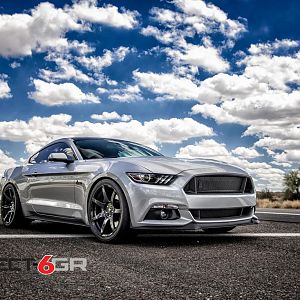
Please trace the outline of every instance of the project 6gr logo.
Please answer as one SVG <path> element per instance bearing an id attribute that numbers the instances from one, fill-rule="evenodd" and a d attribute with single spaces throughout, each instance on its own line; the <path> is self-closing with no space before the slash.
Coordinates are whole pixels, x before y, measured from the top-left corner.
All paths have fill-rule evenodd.
<path id="1" fill-rule="evenodd" d="M 15 258 L 11 257 L 7 258 L 0 258 L 0 271 L 21 271 L 25 270 L 28 271 L 37 269 L 38 272 L 43 275 L 50 275 L 56 272 L 62 272 L 79 270 L 82 271 L 87 271 L 87 258 L 79 258 L 57 257 L 53 257 L 53 255 L 44 255 L 42 259 L 38 260 L 34 258 Z"/>

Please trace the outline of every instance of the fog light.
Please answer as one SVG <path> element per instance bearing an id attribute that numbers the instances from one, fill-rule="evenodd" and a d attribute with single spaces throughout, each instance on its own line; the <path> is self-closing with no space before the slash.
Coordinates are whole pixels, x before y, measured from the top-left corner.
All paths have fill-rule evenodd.
<path id="1" fill-rule="evenodd" d="M 165 210 L 161 210 L 160 215 L 161 219 L 163 219 L 164 220 L 168 218 L 168 214 Z"/>
<path id="2" fill-rule="evenodd" d="M 172 209 L 164 207 L 156 208 L 152 207 L 148 212 L 146 216 L 145 215 L 145 220 L 175 220 L 180 218 L 180 214 L 178 209 Z"/>

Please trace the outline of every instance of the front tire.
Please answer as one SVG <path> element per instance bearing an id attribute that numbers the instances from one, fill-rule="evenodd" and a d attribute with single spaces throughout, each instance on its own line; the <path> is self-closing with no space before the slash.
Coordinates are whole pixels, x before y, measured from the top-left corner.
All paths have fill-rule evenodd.
<path id="1" fill-rule="evenodd" d="M 235 227 L 234 225 L 233 227 L 229 227 L 215 228 L 211 228 L 203 229 L 204 232 L 209 234 L 216 233 L 216 234 L 221 233 L 225 233 L 230 231 L 234 229 Z"/>
<path id="2" fill-rule="evenodd" d="M 11 184 L 7 184 L 3 190 L 2 194 L 1 203 L 1 219 L 2 223 L 5 227 L 12 228 L 20 228 L 26 226 L 29 222 L 30 224 L 30 220 L 26 219 L 23 214 L 19 196 L 17 191 L 15 187 Z"/>
<path id="3" fill-rule="evenodd" d="M 124 240 L 126 236 L 128 236 L 130 224 L 130 217 L 127 202 L 124 194 L 121 188 L 113 180 L 107 179 L 103 179 L 98 182 L 91 191 L 88 201 L 88 216 L 91 229 L 97 238 L 102 242 L 109 243 L 118 242 Z"/>

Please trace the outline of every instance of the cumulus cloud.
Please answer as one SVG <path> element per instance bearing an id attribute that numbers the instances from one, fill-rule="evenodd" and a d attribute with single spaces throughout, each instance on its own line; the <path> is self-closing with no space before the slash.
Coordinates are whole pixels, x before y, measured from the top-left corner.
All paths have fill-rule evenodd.
<path id="1" fill-rule="evenodd" d="M 0 139 L 4 140 L 24 142 L 29 153 L 32 153 L 51 140 L 56 138 L 70 136 L 86 136 L 105 137 L 126 139 L 141 143 L 149 146 L 156 147 L 156 144 L 165 143 L 173 143 L 177 144 L 194 137 L 199 137 L 210 136 L 214 134 L 212 128 L 206 126 L 190 118 L 179 119 L 175 118 L 169 119 L 155 119 L 144 123 L 134 120 L 109 123 L 105 122 L 93 123 L 88 121 L 76 122 L 73 125 L 69 124 L 72 116 L 64 114 L 60 114 L 47 117 L 33 117 L 27 122 L 18 120 L 7 122 L 0 122 Z"/>
<path id="2" fill-rule="evenodd" d="M 279 154 L 276 154 L 274 157 L 276 162 L 284 163 L 289 162 L 295 162 L 300 163 L 300 149 L 298 148 L 299 149 L 287 150 Z"/>
<path id="3" fill-rule="evenodd" d="M 7 76 L 7 75 L 4 74 L 0 74 L 0 99 L 9 98 L 12 96 L 10 92 L 11 92 L 10 88 L 6 80 Z"/>
<path id="4" fill-rule="evenodd" d="M 123 9 L 119 10 L 116 6 L 108 5 L 101 7 L 97 7 L 97 1 L 93 0 L 83 0 L 76 2 L 71 6 L 66 6 L 63 8 L 57 8 L 52 4 L 48 2 L 41 3 L 29 12 L 10 15 L 6 14 L 0 15 L 0 55 L 7 57 L 32 55 L 33 51 L 42 52 L 51 49 L 58 51 L 64 51 L 67 49 L 77 49 L 79 53 L 87 53 L 91 50 L 85 42 L 69 41 L 66 37 L 66 33 L 72 31 L 81 31 L 86 30 L 90 27 L 85 23 L 96 23 L 119 28 L 130 29 L 138 25 L 137 16 L 138 12 Z"/>
<path id="5" fill-rule="evenodd" d="M 291 39 L 285 39 L 281 40 L 275 39 L 275 41 L 273 42 L 261 43 L 255 44 L 251 44 L 250 48 L 249 49 L 250 54 L 254 55 L 263 54 L 270 54 L 277 50 L 286 49 L 287 49 L 299 46 L 299 41 L 289 40 Z"/>
<path id="6" fill-rule="evenodd" d="M 8 169 L 14 167 L 16 164 L 16 160 L 9 156 L 5 153 L 4 152 L 4 151 L 0 149 L 0 162 L 1 160 L 0 169 L 0 175 L 2 175 L 6 169 Z"/>
<path id="7" fill-rule="evenodd" d="M 1 42 L 0 47 L 0 54 L 4 56 L 22 56 L 31 55 L 33 51 L 44 51 L 49 48 L 65 46 L 69 43 L 65 37 L 65 32 L 72 30 L 82 30 L 82 26 L 67 13 L 62 9 L 55 8 L 54 5 L 47 2 L 45 2 L 38 5 L 27 14 L 0 15 L 0 38 Z"/>
<path id="8" fill-rule="evenodd" d="M 238 166 L 244 169 L 248 172 L 253 176 L 256 182 L 257 189 L 259 189 L 267 187 L 273 190 L 282 190 L 282 182 L 284 173 L 281 169 L 272 167 L 274 166 L 265 162 L 249 162 L 245 157 L 241 157 L 234 155 L 238 152 L 242 152 L 240 150 L 230 151 L 227 149 L 226 145 L 211 139 L 203 140 L 194 144 L 188 145 L 180 148 L 177 153 L 175 157 L 184 158 L 200 158 L 213 159 L 221 161 Z"/>
<path id="9" fill-rule="evenodd" d="M 51 82 L 58 82 L 62 80 L 69 80 L 73 79 L 80 82 L 90 83 L 94 83 L 95 81 L 93 78 L 84 73 L 73 65 L 68 58 L 66 58 L 62 56 L 53 55 L 49 55 L 45 58 L 49 61 L 53 61 L 56 63 L 57 67 L 55 71 L 53 71 L 46 69 L 41 69 L 38 76 L 45 80 Z"/>
<path id="10" fill-rule="evenodd" d="M 220 73 L 201 82 L 199 89 L 199 96 L 203 104 L 197 104 L 192 109 L 192 113 L 198 113 L 205 117 L 209 117 L 214 119 L 219 123 L 235 123 L 243 125 L 247 127 L 243 135 L 256 135 L 258 139 L 254 146 L 262 147 L 272 150 L 283 150 L 285 155 L 291 150 L 295 150 L 299 147 L 300 127 L 299 129 L 300 119 L 298 111 L 300 110 L 300 93 L 299 89 L 300 81 L 300 52 L 297 50 L 298 42 L 289 40 L 276 40 L 274 43 L 258 44 L 257 49 L 252 45 L 250 48 L 250 54 L 245 56 L 239 63 L 240 67 L 245 67 L 243 72 L 239 75 L 232 74 L 232 75 Z M 269 52 L 284 46 L 286 51 L 280 55 Z M 286 52 L 289 47 L 293 53 L 289 54 Z"/>
<path id="11" fill-rule="evenodd" d="M 140 14 L 136 11 L 132 11 L 121 8 L 120 11 L 118 7 L 108 4 L 102 7 L 97 7 L 97 0 L 83 0 L 74 3 L 74 4 L 70 9 L 71 14 L 77 17 L 78 19 L 94 23 L 96 23 L 118 28 L 131 29 L 137 26 L 138 22 L 137 18 Z"/>
<path id="12" fill-rule="evenodd" d="M 138 101 L 143 99 L 140 89 L 138 85 L 128 85 L 124 88 L 114 89 L 110 90 L 110 94 L 108 97 L 110 100 L 120 102 L 131 102 Z"/>
<path id="13" fill-rule="evenodd" d="M 212 4 L 207 4 L 201 0 L 181 0 L 172 2 L 175 6 L 175 10 L 155 7 L 150 10 L 152 21 L 159 23 L 159 27 L 149 25 L 141 29 L 141 35 L 154 37 L 161 43 L 169 47 L 162 47 L 161 51 L 165 53 L 172 62 L 176 70 L 183 70 L 178 68 L 182 66 L 195 67 L 211 73 L 227 72 L 230 68 L 228 61 L 222 57 L 222 50 L 227 47 L 233 47 L 234 43 L 233 40 L 237 38 L 242 32 L 246 31 L 246 26 L 239 21 L 229 19 L 226 13 L 216 6 Z M 222 45 L 217 46 L 213 44 L 210 35 L 216 32 L 222 33 L 225 37 Z M 196 44 L 189 43 L 187 38 L 194 38 L 200 36 L 200 41 Z M 187 73 L 191 78 L 191 72 Z"/>
<path id="14" fill-rule="evenodd" d="M 199 67 L 209 72 L 215 73 L 220 72 L 227 71 L 229 68 L 229 63 L 221 57 L 220 52 L 215 48 L 211 45 L 194 45 L 186 42 L 180 50 L 176 49 L 168 48 L 165 51 L 168 56 L 172 58 L 177 65 L 190 65 Z"/>
<path id="15" fill-rule="evenodd" d="M 88 69 L 92 70 L 96 72 L 100 72 L 103 68 L 111 66 L 114 62 L 119 62 L 123 61 L 126 56 L 130 51 L 134 51 L 134 50 L 127 47 L 125 47 L 121 46 L 121 47 L 111 50 L 104 50 L 104 52 L 103 56 L 82 56 L 77 58 L 77 61 Z"/>
<path id="16" fill-rule="evenodd" d="M 91 117 L 93 119 L 101 121 L 118 120 L 126 122 L 132 120 L 132 116 L 131 115 L 123 114 L 121 115 L 114 111 L 112 112 L 104 112 L 101 114 L 92 114 Z"/>
<path id="17" fill-rule="evenodd" d="M 232 150 L 233 155 L 234 154 L 241 157 L 250 159 L 252 158 L 256 158 L 263 155 L 256 150 L 257 149 L 251 148 L 242 147 L 238 147 Z"/>
<path id="18" fill-rule="evenodd" d="M 91 93 L 86 94 L 80 90 L 77 86 L 72 83 L 64 83 L 60 84 L 50 83 L 37 79 L 33 79 L 33 83 L 35 87 L 35 91 L 29 93 L 29 97 L 39 103 L 44 105 L 51 106 L 67 104 L 76 104 L 85 102 L 90 103 L 98 103 L 101 101 L 98 97 Z"/>
<path id="19" fill-rule="evenodd" d="M 156 7 L 151 10 L 152 18 L 158 22 L 164 24 L 170 28 L 177 26 L 183 25 L 187 26 L 187 30 L 194 30 L 197 34 L 210 33 L 214 31 L 218 31 L 230 38 L 236 38 L 242 33 L 246 31 L 246 26 L 239 21 L 228 18 L 227 14 L 215 5 L 208 3 L 208 4 L 201 0 L 177 0 L 172 2 L 179 11 L 173 11 L 169 9 L 157 8 Z"/>
<path id="20" fill-rule="evenodd" d="M 175 0 L 174 3 L 184 14 L 185 23 L 190 24 L 199 32 L 214 30 L 212 28 L 218 26 L 218 30 L 228 37 L 235 38 L 241 33 L 246 31 L 246 26 L 237 20 L 233 20 L 228 18 L 227 14 L 218 7 L 210 3 L 205 3 L 205 1 L 199 0 Z M 207 29 L 204 27 L 208 27 Z"/>
<path id="21" fill-rule="evenodd" d="M 140 86 L 151 91 L 152 92 L 161 96 L 165 99 L 172 100 L 196 100 L 200 92 L 199 88 L 192 80 L 182 77 L 178 77 L 171 73 L 159 73 L 161 74 L 150 72 L 146 73 L 135 70 L 133 73 L 134 78 Z"/>

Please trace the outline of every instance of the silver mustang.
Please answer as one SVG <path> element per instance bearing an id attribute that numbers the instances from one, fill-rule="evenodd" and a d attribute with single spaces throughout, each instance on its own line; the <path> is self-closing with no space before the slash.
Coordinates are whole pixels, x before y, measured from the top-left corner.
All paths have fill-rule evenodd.
<path id="1" fill-rule="evenodd" d="M 52 142 L 30 157 L 25 165 L 6 170 L 2 178 L 0 187 L 1 195 L 1 218 L 4 226 L 9 227 L 21 226 L 35 219 L 91 226 L 92 231 L 101 242 L 110 242 L 124 239 L 130 232 L 145 229 L 187 230 L 211 232 L 226 232 L 239 225 L 259 223 L 255 213 L 256 198 L 253 180 L 244 170 L 228 164 L 215 161 L 202 159 L 186 160 L 167 157 L 149 148 L 136 143 L 120 140 L 104 138 L 64 138 Z"/>

